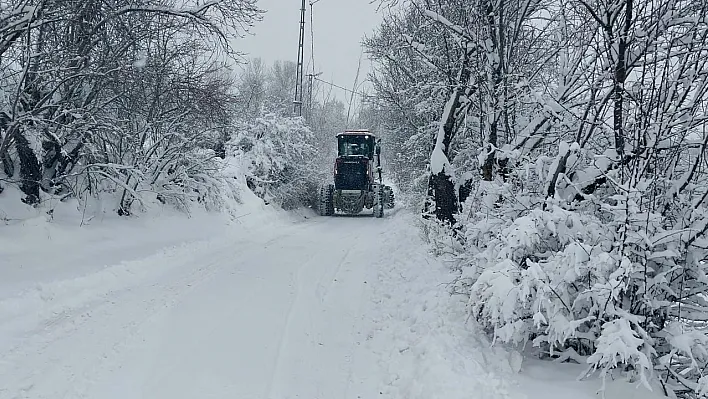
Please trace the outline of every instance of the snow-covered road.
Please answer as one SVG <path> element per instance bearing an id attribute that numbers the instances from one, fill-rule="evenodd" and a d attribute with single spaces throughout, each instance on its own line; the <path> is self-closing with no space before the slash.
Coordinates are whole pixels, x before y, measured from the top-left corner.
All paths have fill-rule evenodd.
<path id="1" fill-rule="evenodd" d="M 248 399 L 457 399 L 594 398 L 600 381 L 574 382 L 582 366 L 563 365 L 559 370 L 534 361 L 520 368 L 520 358 L 500 348 L 493 348 L 472 322 L 466 324 L 465 297 L 449 295 L 447 285 L 455 276 L 428 252 L 411 215 L 399 210 L 380 220 L 371 217 L 283 218 L 256 207 L 249 217 L 222 224 L 209 216 L 186 222 L 178 218 L 157 219 L 141 224 L 102 223 L 77 230 L 37 220 L 0 231 L 0 297 L 0 399 L 40 398 L 137 399 L 227 398 Z M 609 398 L 649 398 L 646 392 L 624 383 Z M 32 248 L 30 237 L 51 237 Z"/>
<path id="2" fill-rule="evenodd" d="M 384 370 L 367 342 L 372 336 L 376 283 L 382 268 L 390 267 L 391 259 L 405 259 L 411 244 L 409 235 L 400 235 L 402 218 L 375 219 L 367 216 L 322 218 L 296 224 L 282 224 L 274 228 L 254 229 L 247 234 L 237 231 L 197 241 L 71 279 L 47 282 L 0 301 L 0 398 L 258 398 L 366 398 L 378 396 Z"/>

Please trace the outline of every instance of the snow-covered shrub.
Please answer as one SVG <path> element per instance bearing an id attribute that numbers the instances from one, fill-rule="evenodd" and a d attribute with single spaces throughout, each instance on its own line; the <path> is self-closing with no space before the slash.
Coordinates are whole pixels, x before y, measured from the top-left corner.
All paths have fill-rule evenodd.
<path id="1" fill-rule="evenodd" d="M 239 126 L 228 144 L 228 155 L 243 159 L 246 168 L 247 180 L 250 188 L 258 195 L 268 201 L 274 202 L 286 209 L 314 204 L 317 198 L 318 187 L 322 179 L 321 170 L 316 166 L 318 154 L 314 145 L 314 136 L 301 118 L 282 117 L 274 114 L 267 114 L 252 122 L 244 123 Z"/>
<path id="2" fill-rule="evenodd" d="M 195 205 L 211 210 L 221 209 L 225 203 L 237 198 L 238 190 L 222 177 L 222 170 L 224 161 L 211 149 L 198 142 L 204 136 L 201 131 L 194 129 L 176 129 L 172 133 L 164 132 L 165 139 L 155 140 L 146 139 L 141 146 L 133 140 L 121 140 L 120 124 L 95 135 L 94 141 L 105 144 L 112 142 L 118 143 L 114 151 L 104 152 L 93 143 L 84 144 L 85 155 L 79 159 L 74 167 L 76 173 L 62 177 L 62 186 L 53 193 L 59 196 L 71 196 L 82 200 L 104 198 L 115 204 L 114 208 L 121 215 L 130 215 L 141 210 L 146 202 L 158 201 L 185 212 Z M 137 138 L 142 135 L 138 132 L 133 132 Z"/>
<path id="3" fill-rule="evenodd" d="M 542 355 L 589 364 L 589 373 L 597 369 L 603 377 L 617 368 L 627 372 L 628 378 L 647 384 L 653 379 L 662 379 L 667 392 L 690 395 L 704 389 L 708 352 L 705 317 L 708 312 L 708 264 L 708 242 L 705 238 L 707 208 L 701 203 L 706 191 L 698 185 L 674 195 L 683 184 L 683 179 L 672 180 L 649 176 L 621 185 L 611 185 L 598 195 L 577 201 L 572 190 L 558 190 L 556 197 L 544 199 L 542 188 L 555 167 L 553 157 L 513 172 L 526 183 L 504 191 L 504 184 L 486 184 L 465 205 L 469 218 L 461 222 L 466 249 L 465 260 L 457 290 L 468 292 L 470 311 L 497 341 L 537 347 Z M 587 174 L 598 162 L 584 164 L 580 155 L 574 169 L 568 168 L 568 176 Z M 606 175 L 609 181 L 620 182 L 622 173 L 632 175 L 631 171 L 611 170 Z M 691 171 L 689 151 L 674 163 L 687 165 L 686 173 Z M 558 154 L 564 154 L 570 146 L 561 143 Z"/>

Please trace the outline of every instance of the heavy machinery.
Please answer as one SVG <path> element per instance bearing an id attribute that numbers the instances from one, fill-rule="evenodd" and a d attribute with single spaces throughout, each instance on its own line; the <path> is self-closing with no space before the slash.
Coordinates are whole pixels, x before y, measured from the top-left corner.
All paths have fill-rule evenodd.
<path id="1" fill-rule="evenodd" d="M 380 142 L 369 130 L 348 130 L 337 135 L 337 156 L 334 167 L 334 184 L 325 184 L 320 188 L 319 199 L 319 214 L 323 216 L 331 216 L 338 212 L 351 215 L 362 213 L 364 208 L 373 210 L 373 215 L 378 218 L 383 217 L 384 209 L 390 209 L 394 207 L 394 195 L 391 187 L 383 184 L 380 157 L 381 150 Z"/>

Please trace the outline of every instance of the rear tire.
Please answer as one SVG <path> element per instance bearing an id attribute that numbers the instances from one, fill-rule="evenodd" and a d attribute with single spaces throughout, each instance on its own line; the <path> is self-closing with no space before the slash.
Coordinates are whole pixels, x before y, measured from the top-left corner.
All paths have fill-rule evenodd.
<path id="1" fill-rule="evenodd" d="M 324 185 L 320 188 L 318 208 L 318 211 L 321 216 L 332 216 L 334 213 L 334 208 L 333 197 L 334 189 L 333 185 L 329 184 L 328 185 Z"/>
<path id="2" fill-rule="evenodd" d="M 382 218 L 384 215 L 384 192 L 383 187 L 379 186 L 374 193 L 375 196 L 374 201 L 373 211 L 374 217 L 378 218 Z"/>
<path id="3" fill-rule="evenodd" d="M 395 205 L 395 200 L 393 191 L 391 187 L 389 186 L 383 186 L 383 200 L 384 208 L 387 209 L 393 209 Z"/>

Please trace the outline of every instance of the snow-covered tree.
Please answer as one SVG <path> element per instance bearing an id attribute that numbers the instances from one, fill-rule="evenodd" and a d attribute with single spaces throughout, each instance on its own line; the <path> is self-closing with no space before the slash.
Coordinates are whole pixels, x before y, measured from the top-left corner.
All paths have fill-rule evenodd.
<path id="1" fill-rule="evenodd" d="M 531 75 L 544 71 L 547 61 L 557 51 L 555 46 L 544 46 L 542 32 L 552 24 L 545 16 L 547 8 L 539 1 L 491 2 L 479 1 L 475 2 L 447 1 L 433 5 L 420 1 L 412 1 L 402 10 L 403 17 L 392 17 L 385 21 L 377 35 L 367 43 L 379 66 L 373 77 L 379 101 L 387 105 L 393 114 L 404 114 L 396 122 L 405 121 L 420 131 L 412 140 L 416 148 L 427 148 L 427 198 L 437 218 L 454 224 L 454 215 L 459 212 L 459 199 L 465 200 L 470 188 L 468 172 L 456 176 L 456 170 L 478 168 L 486 181 L 492 181 L 493 166 L 501 175 L 505 175 L 509 154 L 499 148 L 515 137 L 517 120 L 529 106 L 529 86 L 538 79 Z M 415 120 L 413 114 L 423 118 Z"/>
<path id="2" fill-rule="evenodd" d="M 434 124 L 440 117 L 440 110 L 444 105 L 458 56 L 454 45 L 441 27 L 435 25 L 417 9 L 405 8 L 399 12 L 387 15 L 375 33 L 364 41 L 368 54 L 375 63 L 369 78 L 373 85 L 375 95 L 374 104 L 382 115 L 382 129 L 386 131 L 391 168 L 399 186 L 422 195 L 427 191 L 428 175 L 426 168 L 433 146 Z M 427 47 L 422 46 L 423 39 L 432 43 Z M 427 51 L 425 58 L 419 54 L 421 50 Z"/>
<path id="3" fill-rule="evenodd" d="M 241 160 L 247 172 L 246 178 L 250 189 L 267 201 L 276 203 L 286 209 L 290 209 L 305 205 L 316 204 L 320 175 L 316 166 L 317 152 L 314 143 L 314 135 L 301 117 L 284 117 L 273 114 L 267 114 L 262 117 L 257 118 L 252 122 L 246 122 L 238 127 L 227 147 L 228 154 Z"/>

